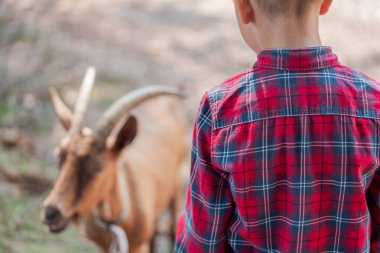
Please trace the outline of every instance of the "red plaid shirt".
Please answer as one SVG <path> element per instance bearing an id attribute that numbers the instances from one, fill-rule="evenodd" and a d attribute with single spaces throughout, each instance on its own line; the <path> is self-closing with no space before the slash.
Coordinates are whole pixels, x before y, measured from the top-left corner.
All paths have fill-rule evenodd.
<path id="1" fill-rule="evenodd" d="M 258 56 L 258 61 L 251 69 L 228 80 L 210 91 L 203 97 L 195 124 L 192 152 L 191 175 L 187 195 L 186 212 L 179 222 L 176 245 L 176 252 L 256 252 L 260 253 L 335 252 L 380 252 L 380 84 L 363 74 L 339 64 L 338 60 L 329 47 L 314 47 L 303 49 L 282 49 L 264 50 Z"/>

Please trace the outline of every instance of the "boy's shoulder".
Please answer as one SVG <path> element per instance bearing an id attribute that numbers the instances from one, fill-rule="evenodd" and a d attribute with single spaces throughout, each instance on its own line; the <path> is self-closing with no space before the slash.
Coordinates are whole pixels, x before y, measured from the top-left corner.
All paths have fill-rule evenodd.
<path id="1" fill-rule="evenodd" d="M 254 74 L 254 70 L 255 69 L 251 68 L 249 69 L 234 75 L 230 77 L 221 83 L 215 86 L 209 90 L 206 93 L 211 103 L 213 103 L 221 99 L 227 95 L 228 94 L 233 93 L 238 89 L 240 89 L 248 84 L 252 78 L 253 72 Z"/>
<path id="2" fill-rule="evenodd" d="M 342 72 L 346 73 L 354 78 L 357 78 L 361 80 L 362 81 L 366 82 L 371 85 L 373 85 L 378 88 L 380 87 L 380 82 L 374 79 L 374 78 L 367 74 L 361 71 L 347 66 L 342 65 L 338 66 L 342 69 Z"/>
<path id="3" fill-rule="evenodd" d="M 364 100 L 370 100 L 371 104 L 373 102 L 377 104 L 380 100 L 380 82 L 375 79 L 366 73 L 356 69 L 344 65 L 340 65 L 334 68 L 335 79 L 341 81 L 336 84 L 349 84 L 354 87 L 345 86 L 341 87 L 340 89 L 352 90 L 353 88 L 356 92 L 357 98 L 360 98 L 359 94 L 363 94 L 361 98 Z M 350 94 L 352 93 L 347 93 Z"/>
<path id="4" fill-rule="evenodd" d="M 205 93 L 215 129 L 256 120 L 268 117 L 305 114 L 322 114 L 335 113 L 350 114 L 361 117 L 380 118 L 380 84 L 373 78 L 362 72 L 346 66 L 340 65 L 334 67 L 310 71 L 283 71 L 254 67 L 233 76 L 209 90 Z M 287 104 L 292 101 L 291 107 Z M 309 80 L 313 83 L 303 82 Z"/>
<path id="5" fill-rule="evenodd" d="M 206 92 L 203 97 L 201 101 L 200 110 L 209 110 L 211 119 L 212 119 L 213 128 L 216 129 L 228 123 L 231 123 L 239 119 L 237 119 L 242 113 L 239 106 L 234 106 L 237 104 L 242 104 L 246 100 L 247 90 L 248 86 L 251 84 L 254 72 L 255 72 L 254 67 L 234 75 L 230 77 L 223 82 L 215 86 Z"/>
<path id="6" fill-rule="evenodd" d="M 264 71 L 266 76 L 274 76 L 278 75 L 283 77 L 285 75 L 281 75 L 276 71 L 268 71 L 267 69 L 263 70 L 253 67 L 234 75 L 226 79 L 226 80 L 210 89 L 206 92 L 207 96 L 211 103 L 216 102 L 222 99 L 231 94 L 238 95 L 244 93 L 244 88 L 257 82 L 260 76 L 260 72 Z M 339 65 L 334 67 L 332 72 L 324 73 L 321 75 L 325 75 L 330 78 L 335 75 L 337 79 L 349 81 L 361 87 L 356 88 L 362 88 L 367 91 L 374 92 L 380 92 L 380 82 L 375 79 L 369 75 L 359 70 L 343 65 Z M 314 71 L 310 71 L 311 75 L 314 75 Z M 294 72 L 294 76 L 300 73 Z M 308 75 L 305 71 L 304 75 Z M 291 72 L 288 76 L 292 76 Z"/>

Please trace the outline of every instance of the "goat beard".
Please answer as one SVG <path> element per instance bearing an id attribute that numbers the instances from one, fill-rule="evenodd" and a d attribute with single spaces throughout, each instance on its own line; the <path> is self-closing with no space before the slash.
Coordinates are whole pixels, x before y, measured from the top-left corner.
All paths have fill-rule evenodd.
<path id="1" fill-rule="evenodd" d="M 53 224 L 48 224 L 49 231 L 52 233 L 59 233 L 65 230 L 67 227 L 70 221 L 69 219 L 60 219 L 59 221 Z"/>
<path id="2" fill-rule="evenodd" d="M 78 214 L 75 214 L 69 218 L 63 218 L 58 221 L 58 222 L 51 224 L 47 224 L 48 227 L 50 232 L 53 233 L 57 234 L 62 232 L 67 228 L 71 221 L 77 224 L 79 223 L 80 217 Z"/>

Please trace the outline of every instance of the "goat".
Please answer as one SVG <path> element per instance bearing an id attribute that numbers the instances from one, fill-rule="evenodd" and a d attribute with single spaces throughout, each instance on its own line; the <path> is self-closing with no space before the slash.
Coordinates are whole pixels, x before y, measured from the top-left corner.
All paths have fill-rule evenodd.
<path id="1" fill-rule="evenodd" d="M 59 161 L 59 174 L 51 192 L 43 202 L 42 221 L 52 233 L 60 233 L 72 222 L 77 224 L 88 238 L 92 240 L 105 252 L 115 252 L 114 235 L 118 235 L 119 240 L 118 247 L 126 249 L 125 243 L 129 242 L 129 252 L 149 252 L 155 232 L 155 224 L 159 215 L 166 207 L 170 207 L 172 218 L 176 218 L 180 195 L 179 166 L 186 153 L 185 137 L 187 126 L 180 92 L 173 88 L 161 86 L 151 86 L 134 91 L 123 96 L 109 107 L 98 121 L 93 131 L 83 126 L 83 118 L 87 109 L 95 76 L 95 68 L 89 68 L 83 80 L 73 114 L 52 86 L 49 91 L 54 109 L 67 133 L 57 146 L 56 151 Z M 174 220 L 171 235 L 174 241 L 176 224 Z M 121 235 L 126 234 L 128 241 Z"/>

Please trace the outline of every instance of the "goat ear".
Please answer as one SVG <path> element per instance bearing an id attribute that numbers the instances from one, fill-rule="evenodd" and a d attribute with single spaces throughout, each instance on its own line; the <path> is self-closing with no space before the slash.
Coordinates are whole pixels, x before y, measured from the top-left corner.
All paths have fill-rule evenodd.
<path id="1" fill-rule="evenodd" d="M 55 112 L 61 122 L 63 126 L 66 130 L 69 130 L 72 124 L 73 118 L 73 114 L 71 111 L 63 101 L 54 87 L 49 87 L 49 92 L 52 104 Z"/>
<path id="2" fill-rule="evenodd" d="M 120 129 L 117 134 L 114 144 L 112 148 L 114 152 L 120 152 L 123 148 L 132 143 L 137 134 L 137 120 L 134 116 L 130 116 L 125 122 Z"/>

